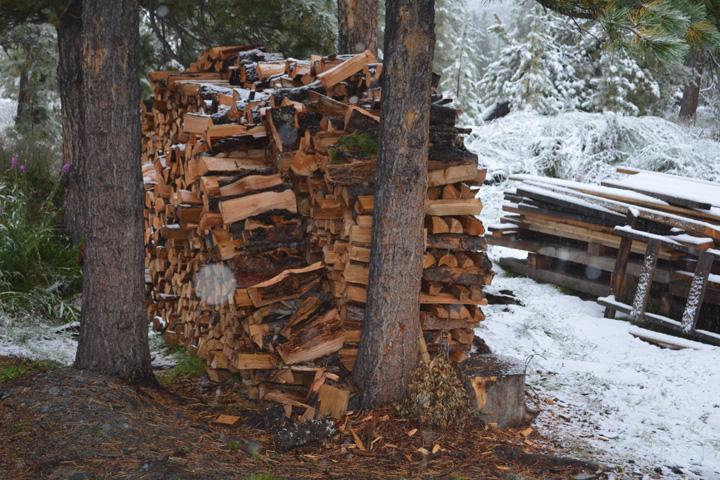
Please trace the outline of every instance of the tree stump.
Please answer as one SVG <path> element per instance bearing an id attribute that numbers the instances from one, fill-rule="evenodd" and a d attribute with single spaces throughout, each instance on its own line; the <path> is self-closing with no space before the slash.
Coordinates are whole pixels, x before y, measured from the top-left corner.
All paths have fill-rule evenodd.
<path id="1" fill-rule="evenodd" d="M 516 427 L 527 423 L 533 418 L 526 408 L 524 391 L 525 383 L 525 364 L 511 357 L 492 354 L 472 356 L 460 365 L 460 370 L 472 403 L 477 410 L 481 419 L 488 424 L 496 424 L 501 428 Z"/>

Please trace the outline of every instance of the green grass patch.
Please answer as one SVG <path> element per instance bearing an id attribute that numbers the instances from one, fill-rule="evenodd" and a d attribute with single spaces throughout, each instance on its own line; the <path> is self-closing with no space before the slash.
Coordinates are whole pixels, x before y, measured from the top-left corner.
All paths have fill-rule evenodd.
<path id="1" fill-rule="evenodd" d="M 24 375 L 28 371 L 27 368 L 22 365 L 12 365 L 0 368 L 0 384 L 20 377 Z"/>
<path id="2" fill-rule="evenodd" d="M 186 378 L 199 377 L 205 373 L 207 366 L 204 360 L 192 354 L 186 350 L 180 347 L 172 347 L 171 350 L 178 357 L 178 362 L 174 367 L 157 373 L 156 377 L 159 383 L 164 386 L 169 385 L 181 378 Z"/>
<path id="3" fill-rule="evenodd" d="M 52 369 L 58 368 L 59 364 L 48 360 L 34 361 L 24 360 L 12 357 L 5 358 L 0 358 L 0 383 L 7 382 L 21 377 L 33 371 L 46 371 Z"/>
<path id="4" fill-rule="evenodd" d="M 59 165 L 53 166 L 58 154 L 40 144 L 32 145 L 27 142 L 17 142 L 11 149 L 0 147 L 0 233 L 0 304 L 5 312 L 12 314 L 27 313 L 44 316 L 49 319 L 76 320 L 77 310 L 71 303 L 70 299 L 82 289 L 82 279 L 79 258 L 79 248 L 68 239 L 60 226 L 62 222 L 62 202 L 63 194 L 59 174 Z"/>

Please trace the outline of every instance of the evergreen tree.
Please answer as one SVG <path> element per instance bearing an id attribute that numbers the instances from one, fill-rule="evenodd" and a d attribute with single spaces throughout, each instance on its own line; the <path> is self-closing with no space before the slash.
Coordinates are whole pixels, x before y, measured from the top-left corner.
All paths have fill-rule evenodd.
<path id="1" fill-rule="evenodd" d="M 471 123 L 478 119 L 481 109 L 481 102 L 476 84 L 490 61 L 488 53 L 490 50 L 489 37 L 487 33 L 487 20 L 469 7 L 467 0 L 438 0 L 436 4 L 436 23 L 435 27 L 436 39 L 435 53 L 433 61 L 433 71 L 441 75 L 440 91 L 446 96 L 454 99 L 454 105 L 464 112 L 460 120 L 463 123 Z"/>
<path id="2" fill-rule="evenodd" d="M 647 61 L 655 61 L 665 65 L 672 63 L 684 63 L 689 49 L 712 50 L 720 48 L 720 5 L 717 0 L 651 0 L 644 2 L 633 0 L 537 0 L 541 5 L 564 15 L 578 19 L 599 21 L 612 41 L 622 43 L 641 52 Z"/>
<path id="3" fill-rule="evenodd" d="M 57 64 L 57 52 L 55 31 L 48 24 L 26 24 L 16 26 L 0 33 L 0 89 L 6 97 L 17 100 L 17 112 L 15 118 L 15 130 L 21 134 L 33 132 L 40 133 L 42 137 L 51 138 L 58 133 L 58 123 L 55 119 L 58 98 L 57 93 L 55 72 Z"/>
<path id="4" fill-rule="evenodd" d="M 545 114 L 552 114 L 564 110 L 573 109 L 579 105 L 578 94 L 581 89 L 583 80 L 576 77 L 576 71 L 573 65 L 577 63 L 577 50 L 573 51 L 557 41 L 555 37 L 565 35 L 570 27 L 556 16 L 549 15 L 538 6 L 528 8 L 526 3 L 520 6 L 525 11 L 523 18 L 514 32 L 507 32 L 500 23 L 491 28 L 501 39 L 505 39 L 508 43 L 501 51 L 498 59 L 490 64 L 478 86 L 483 104 L 487 107 L 499 102 L 508 102 L 511 109 L 532 110 Z"/>
<path id="5" fill-rule="evenodd" d="M 635 115 L 653 112 L 658 104 L 660 89 L 649 70 L 641 66 L 622 45 L 610 41 L 602 28 L 593 21 L 575 22 L 540 7 L 524 4 L 514 13 L 518 20 L 513 31 L 508 33 L 500 22 L 491 29 L 506 45 L 495 62 L 489 65 L 479 85 L 482 102 L 486 108 L 504 100 L 515 110 L 531 110 L 546 114 L 576 109 L 597 112 L 611 111 Z"/>
<path id="6" fill-rule="evenodd" d="M 582 104 L 582 110 L 600 112 L 610 111 L 634 115 L 638 115 L 650 113 L 660 95 L 660 91 L 658 83 L 630 57 L 621 50 L 613 51 L 605 48 L 598 51 L 598 58 L 593 63 L 596 69 L 594 76 L 589 80 L 587 94 Z"/>

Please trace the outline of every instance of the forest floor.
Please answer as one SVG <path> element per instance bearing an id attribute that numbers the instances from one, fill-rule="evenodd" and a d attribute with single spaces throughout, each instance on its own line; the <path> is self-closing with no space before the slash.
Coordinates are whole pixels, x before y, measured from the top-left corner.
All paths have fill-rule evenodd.
<path id="1" fill-rule="evenodd" d="M 576 479 L 608 478 L 604 466 L 557 455 L 533 429 L 501 431 L 475 424 L 458 431 L 433 431 L 414 426 L 412 422 L 395 417 L 390 410 L 350 415 L 338 425 L 339 433 L 319 443 L 282 453 L 275 446 L 277 410 L 245 400 L 239 384 L 214 387 L 201 377 L 177 379 L 162 389 L 135 387 L 88 372 L 2 356 L 0 366 L 0 479 L 79 479 L 110 478 L 141 479 L 333 479 L 414 478 L 433 479 Z M 233 427 L 214 423 L 220 413 L 238 416 L 239 420 Z"/>

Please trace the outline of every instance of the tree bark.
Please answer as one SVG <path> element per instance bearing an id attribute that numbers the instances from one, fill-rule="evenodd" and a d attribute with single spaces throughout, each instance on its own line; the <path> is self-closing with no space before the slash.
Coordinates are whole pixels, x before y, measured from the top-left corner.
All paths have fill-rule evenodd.
<path id="1" fill-rule="evenodd" d="M 361 53 L 367 49 L 377 55 L 378 31 L 378 0 L 338 0 L 338 21 L 339 25 L 338 46 L 338 52 L 342 54 L 349 53 Z"/>
<path id="2" fill-rule="evenodd" d="M 368 408 L 400 399 L 405 395 L 409 380 L 418 360 L 419 296 L 422 275 L 424 202 L 426 194 L 431 82 L 431 68 L 434 44 L 434 0 L 387 0 L 384 52 L 385 58 L 382 79 L 382 98 L 376 185 L 368 291 L 363 333 L 354 370 L 355 380 L 361 391 L 361 407 Z"/>
<path id="3" fill-rule="evenodd" d="M 75 366 L 122 378 L 133 383 L 155 383 L 151 367 L 144 304 L 143 199 L 140 158 L 140 95 L 138 71 L 139 55 L 139 14 L 137 0 L 86 0 L 83 5 L 82 20 L 82 69 L 85 99 L 82 155 L 87 159 L 82 173 L 84 200 L 85 253 L 80 337 Z"/>
<path id="4" fill-rule="evenodd" d="M 64 170 L 63 179 L 65 198 L 65 227 L 73 241 L 80 242 L 83 237 L 83 207 L 81 181 L 83 169 L 83 158 L 81 154 L 83 125 L 82 44 L 81 39 L 82 15 L 82 0 L 72 0 L 66 10 L 60 15 L 57 27 L 57 36 L 59 56 L 57 75 L 61 104 L 61 118 L 63 142 L 63 163 L 71 166 L 69 171 Z"/>
<path id="5" fill-rule="evenodd" d="M 692 75 L 692 79 L 690 83 L 686 85 L 683 91 L 683 95 L 681 100 L 680 117 L 685 119 L 689 119 L 694 117 L 696 113 L 698 105 L 703 68 L 703 63 L 702 52 L 696 49 L 692 49 L 688 57 L 687 66 L 691 69 Z"/>

